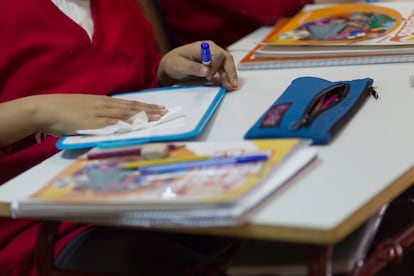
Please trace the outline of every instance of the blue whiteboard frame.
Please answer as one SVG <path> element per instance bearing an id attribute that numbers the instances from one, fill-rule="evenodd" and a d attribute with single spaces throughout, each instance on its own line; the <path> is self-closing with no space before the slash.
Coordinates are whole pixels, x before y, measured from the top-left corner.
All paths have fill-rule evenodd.
<path id="1" fill-rule="evenodd" d="M 56 147 L 61 150 L 71 150 L 89 148 L 97 147 L 100 148 L 108 148 L 141 144 L 153 142 L 160 142 L 182 140 L 193 138 L 200 134 L 212 116 L 224 97 L 226 91 L 225 87 L 217 86 L 217 92 L 213 99 L 196 126 L 193 130 L 181 133 L 146 137 L 132 138 L 116 140 L 83 143 L 65 144 L 66 139 L 71 136 L 64 135 L 56 142 Z M 157 88 L 112 95 L 115 96 L 120 96 L 133 93 L 149 92 L 154 93 L 162 91 L 180 89 L 190 89 L 204 86 L 172 86 L 170 87 Z"/>

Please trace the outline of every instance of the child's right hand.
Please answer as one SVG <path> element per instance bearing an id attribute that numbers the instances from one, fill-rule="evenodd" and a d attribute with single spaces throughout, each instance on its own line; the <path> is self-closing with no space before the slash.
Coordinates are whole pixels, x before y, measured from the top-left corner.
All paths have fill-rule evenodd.
<path id="1" fill-rule="evenodd" d="M 2 128 L 0 135 L 0 148 L 11 144 L 30 135 L 40 132 L 57 135 L 68 134 L 74 134 L 76 130 L 101 128 L 116 123 L 120 120 L 126 121 L 135 114 L 141 111 L 145 111 L 150 121 L 154 121 L 160 119 L 168 110 L 163 106 L 119 99 L 115 99 L 107 96 L 80 94 L 49 94 L 47 95 L 39 95 L 26 97 L 0 103 L 0 124 Z"/>
<path id="2" fill-rule="evenodd" d="M 94 129 L 104 127 L 116 123 L 121 120 L 127 121 L 132 116 L 141 111 L 145 111 L 150 121 L 155 121 L 160 119 L 163 114 L 167 113 L 167 109 L 163 106 L 134 101 L 113 98 L 105 96 L 82 94 L 52 94 L 48 95 L 43 95 L 28 97 L 29 102 L 32 106 L 34 112 L 33 116 L 40 127 L 42 132 L 54 134 L 73 134 L 76 130 L 85 129 Z"/>

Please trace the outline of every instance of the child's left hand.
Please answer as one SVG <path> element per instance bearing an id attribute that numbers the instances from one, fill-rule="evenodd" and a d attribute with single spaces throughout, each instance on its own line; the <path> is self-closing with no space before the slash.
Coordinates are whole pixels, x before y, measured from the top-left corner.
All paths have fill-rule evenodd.
<path id="1" fill-rule="evenodd" d="M 220 83 L 228 90 L 232 91 L 238 88 L 237 73 L 233 57 L 229 52 L 218 46 L 213 41 L 205 41 L 209 43 L 211 52 L 211 64 L 208 66 L 202 64 L 200 54 L 201 41 L 182 46 L 174 49 L 167 53 L 162 59 L 157 72 L 159 79 L 161 85 L 171 85 L 183 81 L 188 81 L 201 78 Z"/>

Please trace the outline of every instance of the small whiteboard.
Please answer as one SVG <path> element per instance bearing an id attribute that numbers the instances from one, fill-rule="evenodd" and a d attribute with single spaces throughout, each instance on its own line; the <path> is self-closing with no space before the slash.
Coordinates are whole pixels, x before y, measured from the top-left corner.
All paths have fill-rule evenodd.
<path id="1" fill-rule="evenodd" d="M 153 127 L 126 133 L 119 133 L 107 135 L 80 135 L 62 136 L 57 143 L 57 148 L 62 150 L 86 148 L 95 147 L 106 148 L 118 146 L 123 146 L 153 142 L 180 140 L 190 138 L 200 134 L 206 124 L 223 98 L 226 91 L 223 87 L 217 86 L 175 86 L 173 87 L 159 88 L 114 95 L 113 97 L 150 103 L 163 105 L 169 108 L 181 107 L 184 115 L 179 118 L 159 124 Z"/>

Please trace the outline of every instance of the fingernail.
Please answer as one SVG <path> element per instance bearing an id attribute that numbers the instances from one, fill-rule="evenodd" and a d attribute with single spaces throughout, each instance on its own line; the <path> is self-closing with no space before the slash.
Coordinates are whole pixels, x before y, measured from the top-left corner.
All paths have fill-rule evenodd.
<path id="1" fill-rule="evenodd" d="M 232 84 L 234 88 L 238 88 L 238 81 L 239 80 L 235 79 L 232 81 Z"/>
<path id="2" fill-rule="evenodd" d="M 149 121 L 158 121 L 161 117 L 161 115 L 155 114 L 151 114 L 149 117 Z"/>

